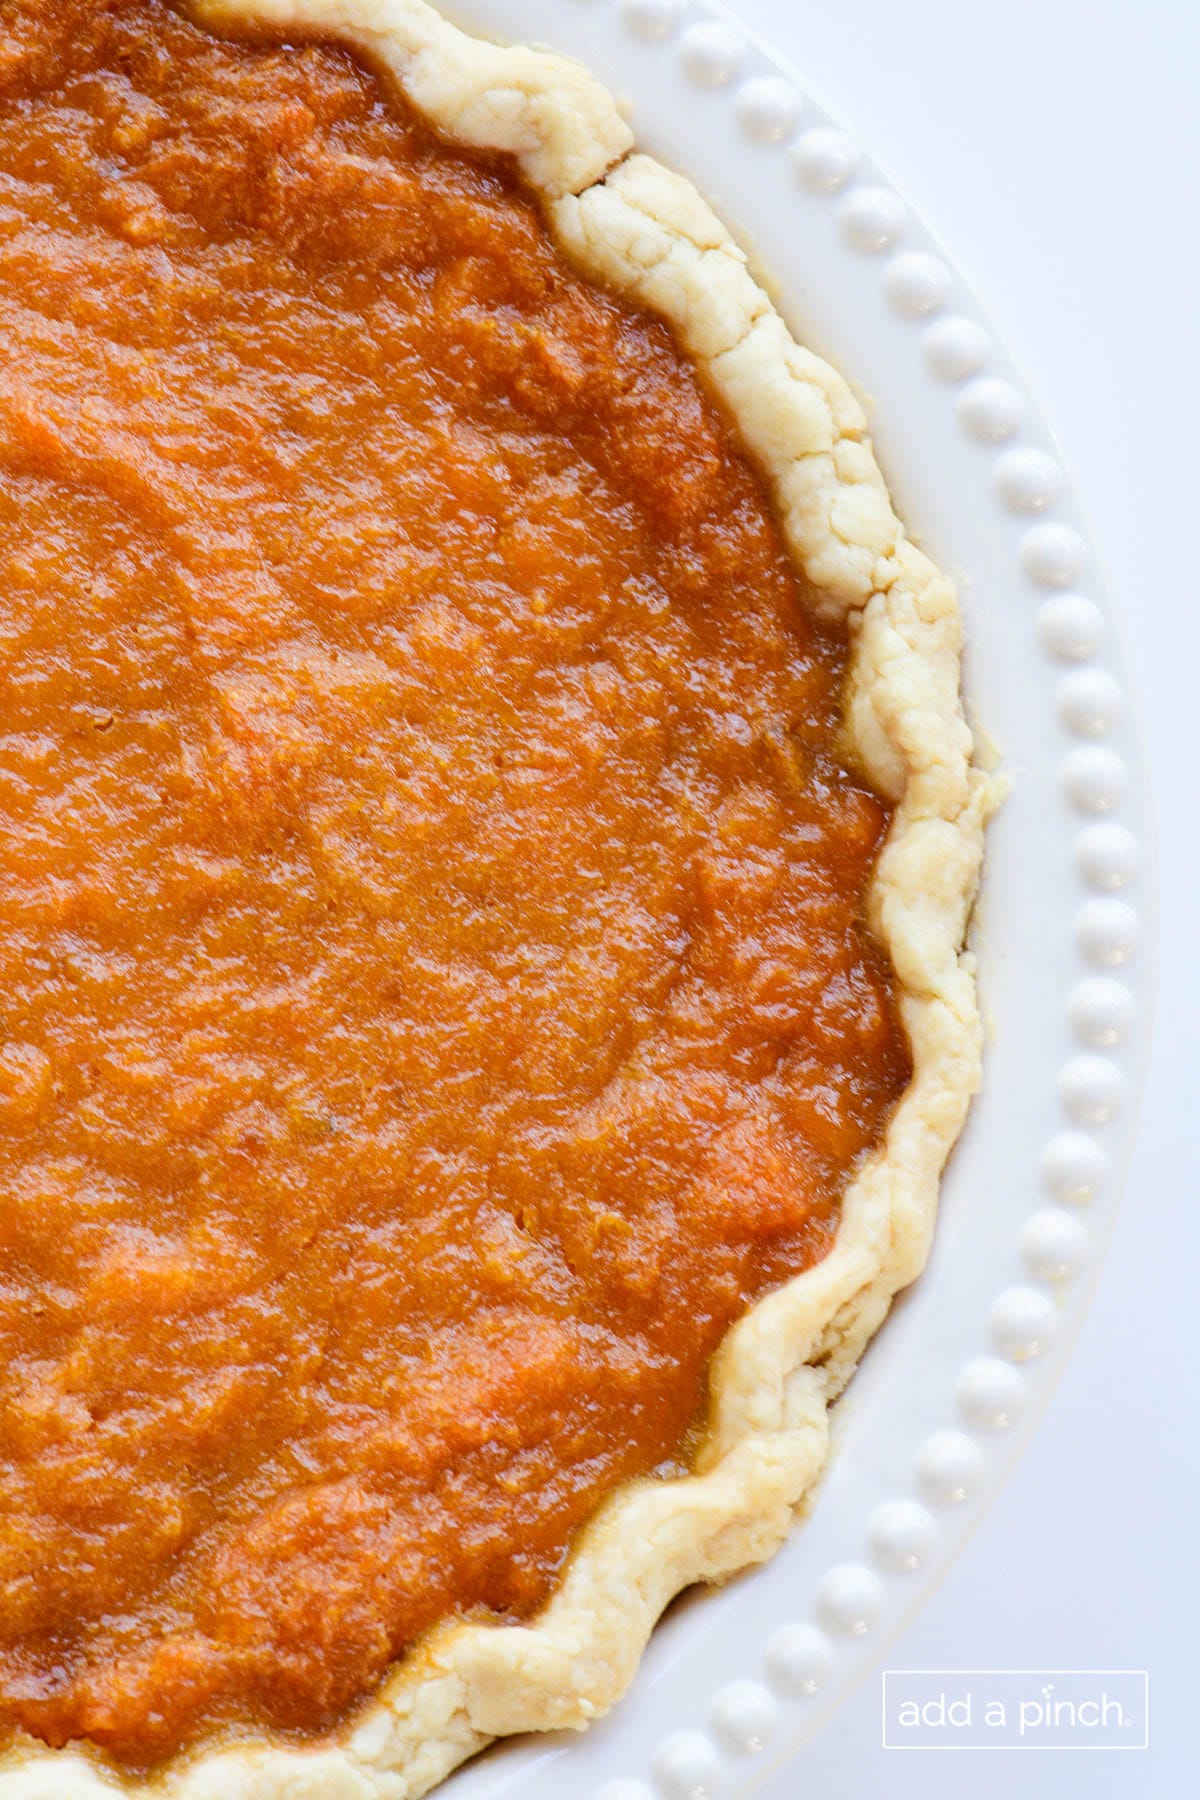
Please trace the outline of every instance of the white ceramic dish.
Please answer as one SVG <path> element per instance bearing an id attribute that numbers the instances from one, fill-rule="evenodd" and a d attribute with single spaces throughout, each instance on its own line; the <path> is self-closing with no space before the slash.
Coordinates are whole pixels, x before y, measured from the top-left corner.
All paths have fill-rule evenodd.
<path id="1" fill-rule="evenodd" d="M 841 367 L 867 398 L 881 463 L 908 526 L 960 584 L 968 624 L 968 703 L 1014 778 L 1013 795 L 993 827 L 976 934 L 990 1042 L 983 1092 L 948 1174 L 934 1255 L 923 1279 L 893 1312 L 837 1412 L 835 1457 L 809 1517 L 773 1562 L 718 1591 L 684 1599 L 656 1632 L 631 1695 L 584 1737 L 503 1744 L 449 1779 L 446 1800 L 701 1800 L 742 1794 L 814 1729 L 883 1653 L 980 1517 L 1041 1411 L 1081 1317 L 1105 1243 L 1131 1131 L 1150 1007 L 1146 813 L 1126 673 L 1084 524 L 1049 432 L 952 259 L 886 177 L 787 67 L 709 0 L 442 0 L 457 22 L 488 37 L 544 43 L 579 58 L 629 103 L 641 145 L 689 174 L 746 243 L 797 335 Z"/>

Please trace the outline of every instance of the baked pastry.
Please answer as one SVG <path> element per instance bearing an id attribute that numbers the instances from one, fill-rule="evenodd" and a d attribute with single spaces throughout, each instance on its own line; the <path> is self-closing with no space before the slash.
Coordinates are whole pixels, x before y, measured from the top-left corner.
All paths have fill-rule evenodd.
<path id="1" fill-rule="evenodd" d="M 826 1460 L 828 1408 L 931 1239 L 939 1177 L 979 1077 L 979 1029 L 966 933 L 989 798 L 959 703 L 960 616 L 952 587 L 903 533 L 846 383 L 792 339 L 724 228 L 689 183 L 638 152 L 612 98 L 563 58 L 471 40 L 421 0 L 25 0 L 0 22 L 0 302 L 5 671 L 0 1217 L 4 1241 L 0 1676 L 0 1796 L 105 1794 L 153 1769 L 171 1796 L 417 1796 L 496 1734 L 584 1724 L 621 1694 L 669 1597 L 770 1555 Z"/>

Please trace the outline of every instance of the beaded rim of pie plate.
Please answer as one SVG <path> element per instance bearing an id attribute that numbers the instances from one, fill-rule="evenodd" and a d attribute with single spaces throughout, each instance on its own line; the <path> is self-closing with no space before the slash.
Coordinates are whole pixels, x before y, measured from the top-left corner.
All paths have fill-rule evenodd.
<path id="1" fill-rule="evenodd" d="M 651 1751 L 646 1775 L 578 1785 L 594 1800 L 709 1800 L 743 1791 L 781 1751 L 799 1743 L 819 1721 L 812 1700 L 841 1685 L 838 1663 L 882 1645 L 910 1616 L 916 1596 L 904 1579 L 959 1548 L 1017 1452 L 998 1467 L 988 1440 L 1032 1419 L 1048 1396 L 1048 1381 L 1034 1392 L 1022 1366 L 1037 1359 L 1060 1368 L 1086 1305 L 1086 1277 L 1096 1273 L 1107 1232 L 1085 1224 L 1088 1203 L 1104 1192 L 1114 1197 L 1140 1075 L 1150 986 L 1143 956 L 1133 989 L 1127 967 L 1144 947 L 1146 909 L 1129 898 L 1145 858 L 1135 830 L 1138 775 L 1130 759 L 1105 743 L 1126 710 L 1121 682 L 1095 659 L 1112 630 L 1098 602 L 1077 585 L 1087 574 L 1100 583 L 1094 552 L 1079 529 L 1055 516 L 1071 490 L 1045 428 L 965 283 L 925 224 L 794 73 L 714 0 L 577 0 L 566 12 L 607 17 L 635 53 L 638 42 L 675 57 L 685 85 L 727 99 L 741 143 L 789 162 L 785 176 L 834 211 L 842 244 L 881 288 L 889 312 L 912 327 L 912 352 L 952 408 L 962 437 L 990 455 L 992 489 L 1021 582 L 1037 601 L 1034 628 L 1039 650 L 1056 670 L 1057 723 L 1070 741 L 1057 773 L 1078 888 L 1065 1019 L 1072 1048 L 1058 1069 L 1058 1121 L 1028 1182 L 1039 1198 L 1019 1231 L 1024 1278 L 996 1293 L 978 1350 L 958 1372 L 952 1415 L 917 1443 L 908 1491 L 883 1500 L 862 1523 L 860 1559 L 829 1566 L 812 1591 L 809 1615 L 775 1629 L 758 1649 L 759 1677 L 729 1681 L 688 1705 L 692 1725 L 667 1729 Z M 1105 1129 L 1125 1115 L 1126 1140 L 1111 1145 Z"/>

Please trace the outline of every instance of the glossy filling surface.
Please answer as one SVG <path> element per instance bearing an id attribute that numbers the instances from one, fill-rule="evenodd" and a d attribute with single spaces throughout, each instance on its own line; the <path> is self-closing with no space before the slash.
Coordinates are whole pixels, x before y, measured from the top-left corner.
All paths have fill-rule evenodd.
<path id="1" fill-rule="evenodd" d="M 0 10 L 0 1736 L 22 1728 L 54 1744 L 82 1735 L 143 1767 L 214 1725 L 317 1734 L 366 1697 L 413 1638 L 449 1612 L 527 1618 L 549 1595 L 575 1532 L 619 1481 L 683 1470 L 703 1419 L 708 1358 L 748 1302 L 829 1250 L 842 1191 L 906 1082 L 909 1061 L 862 905 L 888 814 L 838 760 L 843 644 L 816 632 L 755 475 L 666 331 L 569 270 L 506 164 L 449 150 L 343 49 L 216 39 L 158 0 L 18 0 Z"/>

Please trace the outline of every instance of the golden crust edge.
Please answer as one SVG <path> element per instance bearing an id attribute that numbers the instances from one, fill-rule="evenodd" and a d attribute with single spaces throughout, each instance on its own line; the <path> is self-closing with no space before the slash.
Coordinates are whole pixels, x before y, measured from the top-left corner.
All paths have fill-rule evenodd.
<path id="1" fill-rule="evenodd" d="M 731 413 L 773 496 L 786 542 L 829 614 L 849 625 L 847 749 L 897 811 L 869 895 L 872 923 L 894 962 L 915 1070 L 879 1149 L 846 1193 L 837 1241 L 825 1260 L 761 1301 L 727 1333 L 714 1366 L 712 1422 L 695 1475 L 670 1484 L 636 1483 L 614 1492 L 587 1529 L 552 1600 L 527 1627 L 447 1623 L 401 1663 L 335 1744 L 299 1749 L 250 1742 L 219 1746 L 173 1765 L 149 1787 L 169 1800 L 417 1800 L 494 1736 L 585 1725 L 625 1693 L 662 1609 L 681 1588 L 766 1560 L 779 1546 L 828 1459 L 828 1412 L 897 1292 L 922 1270 L 932 1236 L 940 1177 L 979 1082 L 982 1036 L 966 932 L 997 783 L 976 766 L 961 703 L 961 619 L 954 587 L 905 535 L 876 462 L 861 408 L 839 373 L 794 341 L 724 226 L 689 181 L 632 149 L 632 135 L 608 92 L 574 62 L 546 51 L 492 45 L 460 31 L 423 0 L 192 0 L 204 20 L 320 30 L 348 38 L 392 71 L 409 101 L 453 142 L 511 152 L 541 199 L 560 248 L 585 272 L 665 319 Z M 90 1800 L 149 1791 L 98 1758 L 25 1741 L 0 1760 L 1 1800 Z"/>

